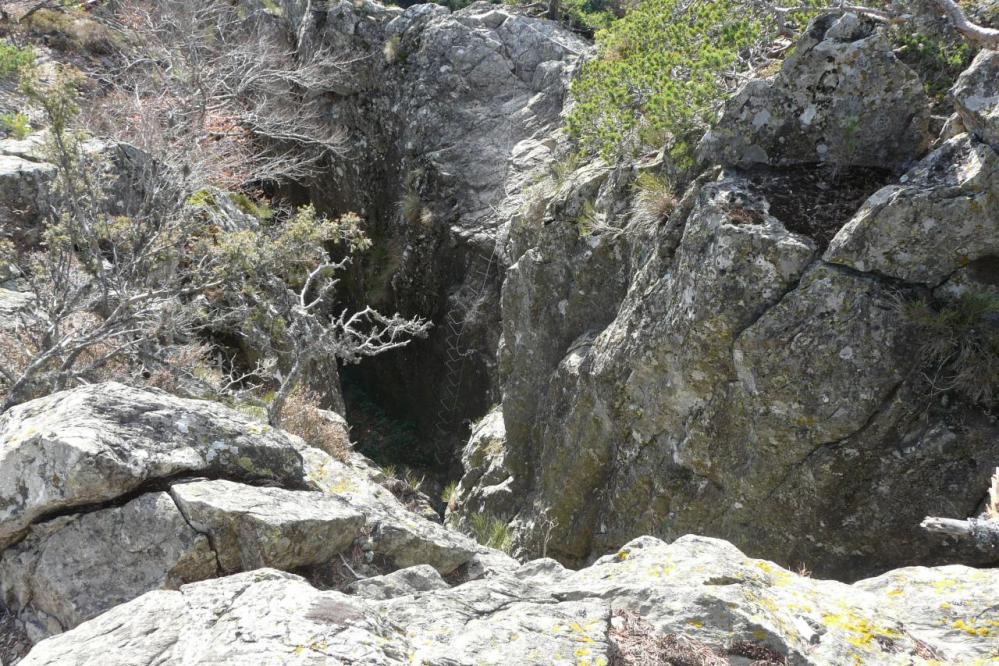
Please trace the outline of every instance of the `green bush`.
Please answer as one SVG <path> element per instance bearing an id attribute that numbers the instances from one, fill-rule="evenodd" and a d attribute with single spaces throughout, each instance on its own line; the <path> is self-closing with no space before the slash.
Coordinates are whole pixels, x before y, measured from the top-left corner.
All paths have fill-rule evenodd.
<path id="1" fill-rule="evenodd" d="M 949 33 L 944 37 L 937 37 L 919 32 L 908 32 L 904 26 L 893 31 L 892 38 L 900 59 L 911 67 L 920 75 L 927 93 L 934 102 L 939 112 L 946 113 L 951 109 L 947 93 L 958 77 L 970 64 L 975 54 L 975 49 L 965 40 L 955 33 Z"/>
<path id="2" fill-rule="evenodd" d="M 747 13 L 736 0 L 706 0 L 693 4 L 679 0 L 645 0 L 637 8 L 596 35 L 599 56 L 585 65 L 571 88 L 577 102 L 566 122 L 570 135 L 588 152 L 608 157 L 623 147 L 636 143 L 658 147 L 668 143 L 675 158 L 681 161 L 689 160 L 693 144 L 710 123 L 726 90 L 722 74 L 736 65 L 740 51 L 755 43 L 762 33 L 762 25 Z"/>
<path id="3" fill-rule="evenodd" d="M 20 48 L 12 44 L 0 42 L 0 80 L 9 78 L 20 75 L 20 73 L 34 64 L 35 60 L 35 56 L 32 50 L 28 48 Z"/>
<path id="4" fill-rule="evenodd" d="M 13 114 L 0 114 L 0 127 L 7 133 L 14 138 L 20 140 L 27 138 L 31 131 L 29 120 L 26 115 L 19 113 Z"/>
<path id="5" fill-rule="evenodd" d="M 918 345 L 916 353 L 925 367 L 925 374 L 934 392 L 954 391 L 973 402 L 990 405 L 999 399 L 999 296 L 985 293 L 966 293 L 954 301 L 935 308 L 924 300 L 903 303 L 901 309 L 904 319 L 913 327 Z"/>

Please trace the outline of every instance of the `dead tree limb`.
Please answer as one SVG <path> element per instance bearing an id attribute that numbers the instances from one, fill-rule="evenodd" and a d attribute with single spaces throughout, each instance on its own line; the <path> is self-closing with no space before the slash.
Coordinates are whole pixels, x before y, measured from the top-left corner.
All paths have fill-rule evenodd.
<path id="1" fill-rule="evenodd" d="M 999 520 L 980 518 L 971 518 L 963 520 L 935 517 L 927 517 L 921 522 L 921 527 L 932 533 L 950 536 L 961 539 L 970 539 L 980 546 L 988 548 L 999 548 Z"/>

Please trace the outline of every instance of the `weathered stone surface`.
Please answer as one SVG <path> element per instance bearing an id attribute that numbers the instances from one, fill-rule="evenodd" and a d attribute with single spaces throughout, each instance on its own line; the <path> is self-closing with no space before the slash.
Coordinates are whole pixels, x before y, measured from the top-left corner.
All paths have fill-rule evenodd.
<path id="1" fill-rule="evenodd" d="M 530 17 L 495 4 L 478 2 L 453 13 L 440 6 L 416 4 L 403 10 L 368 3 L 334 3 L 325 15 L 315 39 L 354 60 L 340 94 L 330 96 L 330 121 L 349 132 L 356 150 L 315 193 L 316 200 L 332 210 L 354 210 L 366 217 L 377 251 L 358 257 L 354 270 L 343 278 L 360 306 L 432 316 L 435 324 L 427 340 L 366 363 L 365 372 L 388 402 L 405 406 L 422 427 L 444 424 L 456 436 L 428 438 L 426 446 L 442 457 L 466 434 L 463 421 L 480 417 L 499 396 L 489 395 L 499 332 L 499 284 L 506 261 L 502 250 L 505 220 L 522 202 L 516 193 L 525 189 L 522 149 L 528 144 L 543 145 L 558 127 L 572 71 L 593 46 L 557 23 Z M 442 409 L 442 388 L 459 379 L 462 385 Z M 410 201 L 411 214 L 401 214 L 403 199 Z"/>
<path id="2" fill-rule="evenodd" d="M 0 239 L 11 240 L 23 247 L 32 245 L 39 240 L 41 229 L 40 220 L 48 209 L 48 183 L 53 176 L 55 169 L 52 165 L 26 155 L 19 149 L 24 142 L 0 141 L 0 226 Z"/>
<path id="3" fill-rule="evenodd" d="M 953 565 L 933 568 L 921 567 L 909 567 L 895 570 L 875 578 L 859 581 L 853 586 L 876 597 L 877 607 L 897 618 L 909 631 L 929 644 L 944 663 L 973 664 L 984 657 L 983 649 L 992 644 L 993 651 L 999 639 L 999 609 L 995 604 L 999 589 L 999 581 L 991 571 Z"/>
<path id="4" fill-rule="evenodd" d="M 14 613 L 33 641 L 64 631 L 151 590 L 169 588 L 219 575 L 218 565 L 208 539 L 189 526 L 167 493 L 156 492 L 143 495 L 119 507 L 58 518 L 33 526 L 25 539 L 0 555 L 0 600 Z"/>
<path id="5" fill-rule="evenodd" d="M 208 535 L 224 574 L 268 567 L 287 571 L 327 563 L 356 540 L 363 532 L 365 517 L 341 498 L 317 492 L 287 490 L 280 488 L 255 487 L 223 480 L 173 484 L 169 492 L 186 519 L 198 532 Z"/>
<path id="6" fill-rule="evenodd" d="M 978 139 L 991 145 L 992 149 L 999 150 L 999 86 L 996 82 L 999 78 L 999 52 L 985 49 L 979 52 L 969 68 L 961 74 L 951 91 L 952 96 L 965 127 Z"/>
<path id="7" fill-rule="evenodd" d="M 728 165 L 747 165 L 762 163 L 776 166 L 820 162 L 843 166 L 868 166 L 899 170 L 908 166 L 929 146 L 929 106 L 918 76 L 894 56 L 890 42 L 873 22 L 847 13 L 841 17 L 826 15 L 815 20 L 774 78 L 752 80 L 726 104 L 721 120 L 705 137 L 698 150 L 704 162 Z"/>
<path id="8" fill-rule="evenodd" d="M 32 522 L 58 511 L 101 504 L 130 493 L 148 481 L 186 475 L 275 480 L 291 487 L 305 488 L 302 457 L 296 447 L 295 439 L 216 403 L 180 399 L 159 391 L 140 390 L 112 382 L 64 391 L 13 408 L 0 417 L 0 548 L 14 542 Z"/>
<path id="9" fill-rule="evenodd" d="M 467 517 L 487 509 L 490 515 L 506 522 L 512 517 L 516 509 L 513 473 L 505 463 L 507 454 L 505 429 L 502 411 L 495 409 L 478 422 L 473 429 L 469 442 L 462 454 L 462 467 L 465 472 L 456 490 L 455 499 L 447 508 L 445 524 L 458 529 L 467 528 Z"/>
<path id="10" fill-rule="evenodd" d="M 30 308 L 33 297 L 31 293 L 4 288 L 0 287 L 0 331 L 16 329 L 25 316 L 29 316 Z M 0 265 L 0 275 L 4 269 Z"/>
<path id="11" fill-rule="evenodd" d="M 734 664 L 746 663 L 733 654 L 750 647 L 801 665 L 971 663 L 993 657 L 996 612 L 993 603 L 999 576 L 994 570 L 976 571 L 959 567 L 901 570 L 854 586 L 799 576 L 764 560 L 749 559 L 729 543 L 690 535 L 668 545 L 649 536 L 637 539 L 585 569 L 570 573 L 549 560 L 529 563 L 512 572 L 450 588 L 414 592 L 381 601 L 317 591 L 295 576 L 263 570 L 185 586 L 178 592 L 153 592 L 35 647 L 23 666 L 69 663 L 141 666 L 181 664 L 234 664 L 254 661 L 271 664 L 363 663 L 368 664 L 608 664 L 622 643 L 682 636 Z M 640 636 L 620 631 L 623 619 L 641 616 L 649 628 Z"/>
<path id="12" fill-rule="evenodd" d="M 377 600 L 393 598 L 433 590 L 448 589 L 448 585 L 437 571 L 429 565 L 418 565 L 393 572 L 389 574 L 362 579 L 352 584 L 349 589 L 350 593 L 364 598 Z"/>
<path id="13" fill-rule="evenodd" d="M 310 482 L 326 493 L 343 499 L 353 508 L 365 516 L 374 553 L 388 558 L 396 567 L 403 568 L 427 563 L 443 574 L 449 574 L 462 565 L 475 561 L 487 571 L 506 569 L 516 565 L 516 561 L 496 551 L 483 547 L 472 540 L 437 523 L 431 522 L 407 510 L 391 492 L 371 480 L 369 469 L 335 460 L 323 452 L 310 448 L 302 451 Z"/>
<path id="14" fill-rule="evenodd" d="M 833 240 L 824 257 L 826 261 L 907 281 L 936 286 L 956 270 L 986 256 L 999 254 L 999 156 L 991 147 L 964 134 L 948 141 L 928 156 L 902 178 L 899 184 L 887 187 L 874 194 Z"/>
<path id="15" fill-rule="evenodd" d="M 620 276 L 622 267 L 597 263 L 573 265 L 574 254 L 560 252 L 553 228 L 568 222 L 556 216 L 509 272 L 504 289 L 504 336 L 501 357 L 505 438 L 493 445 L 503 464 L 494 468 L 474 455 L 486 441 L 479 432 L 466 451 L 466 470 L 449 523 L 464 528 L 468 515 L 479 512 L 509 520 L 520 552 L 549 553 L 568 563 L 582 563 L 643 533 L 670 538 L 698 531 L 726 538 L 750 552 L 851 580 L 903 564 L 947 561 L 988 562 L 989 554 L 926 540 L 917 527 L 923 515 L 974 515 L 998 448 L 996 423 L 979 409 L 958 402 L 928 403 L 907 323 L 897 313 L 898 284 L 817 259 L 818 241 L 788 229 L 811 229 L 809 205 L 772 207 L 756 170 L 729 173 L 686 194 L 679 215 L 657 229 L 652 252 L 636 253 L 628 293 L 595 330 L 570 329 L 578 338 L 560 337 L 573 320 L 539 317 L 582 280 L 599 285 L 601 276 Z M 601 314 L 607 289 L 595 291 L 595 310 Z M 990 280 L 986 258 L 969 264 Z M 540 271 L 525 272 L 538 255 Z M 589 291 L 578 289 L 581 309 Z"/>

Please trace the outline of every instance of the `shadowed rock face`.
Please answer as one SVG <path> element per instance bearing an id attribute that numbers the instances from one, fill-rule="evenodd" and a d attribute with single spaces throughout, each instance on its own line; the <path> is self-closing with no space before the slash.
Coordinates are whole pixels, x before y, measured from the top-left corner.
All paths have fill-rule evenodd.
<path id="1" fill-rule="evenodd" d="M 99 662 L 111 666 L 151 666 L 259 662 L 278 665 L 299 663 L 430 664 L 606 664 L 622 653 L 638 654 L 657 663 L 705 663 L 679 660 L 697 653 L 734 660 L 746 656 L 805 665 L 947 663 L 970 663 L 990 656 L 994 596 L 999 590 L 999 573 L 957 567 L 903 569 L 852 585 L 801 577 L 767 561 L 750 559 L 724 541 L 686 536 L 669 545 L 645 536 L 580 572 L 567 571 L 552 560 L 539 560 L 495 576 L 449 588 L 441 582 L 400 586 L 380 583 L 378 595 L 351 596 L 317 590 L 298 577 L 268 569 L 146 594 L 64 634 L 40 643 L 22 664 L 28 666 Z M 397 578 L 422 579 L 417 571 L 398 572 Z"/>
<path id="2" fill-rule="evenodd" d="M 461 421 L 481 414 L 495 398 L 495 351 L 498 340 L 499 284 L 506 262 L 502 249 L 502 210 L 523 184 L 516 182 L 516 160 L 522 142 L 540 142 L 558 128 L 572 69 L 592 47 L 556 23 L 530 18 L 492 4 L 478 3 L 453 14 L 440 5 L 420 4 L 402 11 L 370 3 L 342 3 L 323 13 L 315 37 L 346 59 L 355 59 L 329 106 L 330 121 L 347 132 L 352 147 L 327 181 L 315 183 L 310 194 L 322 208 L 336 212 L 355 210 L 364 216 L 376 247 L 358 260 L 343 286 L 349 302 L 433 318 L 435 326 L 429 337 L 391 355 L 366 361 L 355 376 L 387 409 L 417 423 L 427 435 L 421 439 L 442 445 L 433 454 L 450 458 L 453 452 L 436 426 L 464 431 Z"/>
<path id="3" fill-rule="evenodd" d="M 993 562 L 995 555 L 928 540 L 918 529 L 924 515 L 974 515 L 999 452 L 997 426 L 987 407 L 936 394 L 926 383 L 914 331 L 899 313 L 898 301 L 933 292 L 944 301 L 968 290 L 990 289 L 988 265 L 996 255 L 994 150 L 976 134 L 958 134 L 927 155 L 927 103 L 916 75 L 895 58 L 882 34 L 857 17 L 817 18 L 776 78 L 751 82 L 731 101 L 700 148 L 703 161 L 722 165 L 695 182 L 668 221 L 644 226 L 633 194 L 615 183 L 618 170 L 583 165 L 540 204 L 542 224 L 511 230 L 513 263 L 503 285 L 503 339 L 499 350 L 503 429 L 490 426 L 500 413 L 491 414 L 465 450 L 465 475 L 449 520 L 459 526 L 478 511 L 510 520 L 525 553 L 547 552 L 569 563 L 585 563 L 643 533 L 670 538 L 697 531 L 729 539 L 748 552 L 850 580 L 905 564 L 946 561 Z M 954 99 L 989 99 L 999 79 L 985 75 L 992 60 L 982 56 L 954 88 Z M 589 200 L 602 222 L 629 232 L 579 235 L 577 201 Z M 975 103 L 980 124 L 987 125 L 991 106 Z"/>

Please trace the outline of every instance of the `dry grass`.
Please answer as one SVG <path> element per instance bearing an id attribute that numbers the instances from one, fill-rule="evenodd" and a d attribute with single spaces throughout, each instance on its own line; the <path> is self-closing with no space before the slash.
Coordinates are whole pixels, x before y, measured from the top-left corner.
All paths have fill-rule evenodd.
<path id="1" fill-rule="evenodd" d="M 728 666 L 729 660 L 702 642 L 682 634 L 667 634 L 656 632 L 653 626 L 637 614 L 626 611 L 618 611 L 615 615 L 614 627 L 610 630 L 611 648 L 611 666 Z M 788 658 L 765 645 L 749 641 L 736 641 L 725 650 L 728 655 L 750 659 L 750 666 L 789 666 Z"/>
<path id="2" fill-rule="evenodd" d="M 718 655 L 705 644 L 683 635 L 657 633 L 650 624 L 637 614 L 625 611 L 619 611 L 616 616 L 618 626 L 611 629 L 609 633 L 611 640 L 611 666 L 728 666 L 728 661 Z"/>
<path id="3" fill-rule="evenodd" d="M 309 445 L 324 451 L 339 460 L 346 460 L 351 450 L 348 433 L 344 427 L 328 417 L 321 408 L 315 407 L 319 400 L 317 394 L 304 390 L 297 390 L 288 399 L 282 408 L 280 425 L 282 429 L 300 437 Z"/>
<path id="4" fill-rule="evenodd" d="M 643 172 L 635 179 L 634 188 L 637 193 L 635 204 L 637 212 L 642 221 L 650 225 L 656 224 L 668 218 L 676 208 L 677 202 L 673 185 L 667 178 L 648 172 Z"/>
<path id="5" fill-rule="evenodd" d="M 989 501 L 986 510 L 986 515 L 989 520 L 999 520 L 999 468 L 996 468 L 994 475 L 992 477 L 989 492 Z"/>

